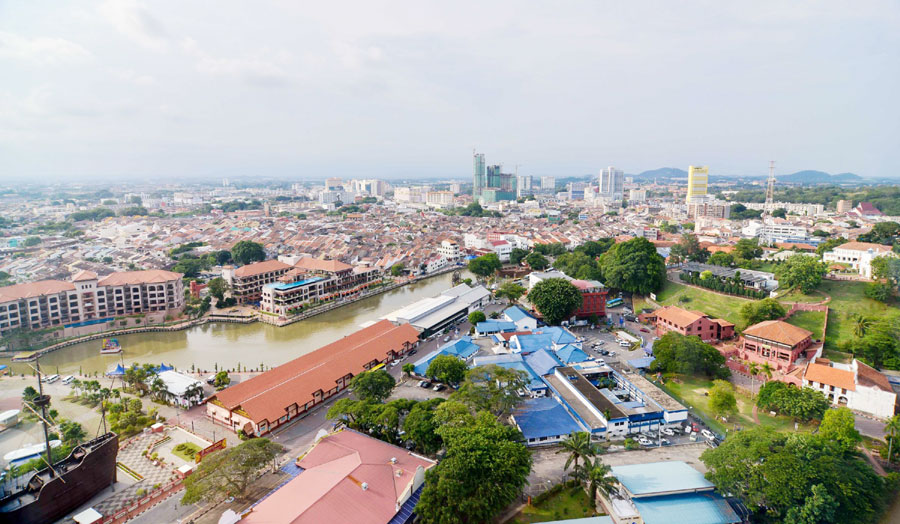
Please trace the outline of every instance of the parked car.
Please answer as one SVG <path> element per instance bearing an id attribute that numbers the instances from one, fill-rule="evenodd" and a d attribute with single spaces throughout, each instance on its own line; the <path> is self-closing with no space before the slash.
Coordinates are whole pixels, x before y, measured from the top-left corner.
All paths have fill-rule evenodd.
<path id="1" fill-rule="evenodd" d="M 689 438 L 691 442 L 696 442 L 698 437 L 698 433 L 691 431 L 690 434 Z"/>
<path id="2" fill-rule="evenodd" d="M 703 429 L 702 431 L 701 429 L 701 434 L 704 438 L 708 439 L 712 439 L 716 438 L 714 434 L 710 431 L 707 429 Z"/>
<path id="3" fill-rule="evenodd" d="M 442 384 L 437 384 L 433 388 L 432 387 L 433 391 L 438 392 L 442 391 L 447 387 Z"/>
<path id="4" fill-rule="evenodd" d="M 418 385 L 419 387 L 424 388 L 430 388 L 431 386 L 430 382 L 423 380 L 418 383 Z"/>
<path id="5" fill-rule="evenodd" d="M 650 329 L 645 328 L 641 328 L 640 331 L 647 333 L 651 332 L 648 330 Z"/>
<path id="6" fill-rule="evenodd" d="M 67 385 L 71 383 L 74 379 L 75 377 L 71 375 L 69 375 L 62 379 L 62 384 Z"/>
<path id="7" fill-rule="evenodd" d="M 411 355 L 415 355 L 417 353 L 417 349 L 411 349 L 408 354 Z"/>
<path id="8" fill-rule="evenodd" d="M 645 437 L 642 436 L 638 438 L 638 440 L 639 444 L 643 446 L 651 446 L 653 445 L 653 441 Z"/>
<path id="9" fill-rule="evenodd" d="M 689 423 L 684 429 L 684 433 L 687 434 L 691 434 L 693 431 L 693 429 L 691 425 Z"/>
<path id="10" fill-rule="evenodd" d="M 616 356 L 617 353 L 615 351 L 611 351 L 607 354 L 612 357 Z"/>
<path id="11" fill-rule="evenodd" d="M 674 436 L 675 432 L 670 428 L 662 428 L 661 430 L 660 428 L 660 433 L 667 436 Z"/>
<path id="12" fill-rule="evenodd" d="M 668 439 L 664 438 L 660 438 L 660 441 L 659 441 L 661 445 L 666 446 L 671 445 L 671 443 Z"/>
<path id="13" fill-rule="evenodd" d="M 606 350 L 600 350 L 600 354 L 604 356 L 609 356 L 610 354 L 610 352 Z"/>
<path id="14" fill-rule="evenodd" d="M 447 342 L 451 339 L 450 338 L 449 336 L 446 336 L 443 338 L 443 342 Z"/>
<path id="15" fill-rule="evenodd" d="M 210 375 L 206 378 L 206 382 L 211 385 L 214 385 L 215 381 L 215 374 L 211 375 Z"/>

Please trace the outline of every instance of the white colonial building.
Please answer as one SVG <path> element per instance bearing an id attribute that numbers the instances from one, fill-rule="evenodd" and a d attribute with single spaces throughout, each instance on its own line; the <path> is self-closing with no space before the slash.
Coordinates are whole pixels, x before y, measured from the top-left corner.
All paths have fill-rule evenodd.
<path id="1" fill-rule="evenodd" d="M 886 419 L 894 416 L 897 397 L 887 378 L 881 373 L 867 365 L 855 359 L 849 364 L 833 362 L 823 358 L 814 358 L 807 366 L 803 379 L 803 386 L 821 391 L 834 406 L 845 406 L 853 410 L 867 413 L 879 418 Z"/>
<path id="2" fill-rule="evenodd" d="M 866 278 L 872 278 L 872 270 L 871 263 L 875 258 L 884 256 L 897 257 L 897 254 L 892 252 L 891 247 L 879 244 L 862 242 L 849 242 L 836 247 L 832 250 L 823 254 L 823 260 L 826 262 L 832 262 L 842 264 L 849 264 L 852 268 L 857 270 L 860 275 Z"/>

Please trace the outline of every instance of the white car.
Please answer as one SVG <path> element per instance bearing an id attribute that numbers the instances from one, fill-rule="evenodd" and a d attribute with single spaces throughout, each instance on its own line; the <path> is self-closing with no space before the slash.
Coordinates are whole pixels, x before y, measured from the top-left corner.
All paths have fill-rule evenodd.
<path id="1" fill-rule="evenodd" d="M 660 428 L 660 433 L 667 436 L 674 436 L 675 434 L 673 430 L 669 428 L 662 428 L 661 430 Z"/>
<path id="2" fill-rule="evenodd" d="M 711 439 L 715 438 L 715 436 L 712 432 L 707 429 L 702 429 L 701 432 L 702 436 L 707 439 Z"/>
<path id="3" fill-rule="evenodd" d="M 645 437 L 642 436 L 638 438 L 638 440 L 639 444 L 643 446 L 652 446 L 653 442 L 649 439 Z"/>

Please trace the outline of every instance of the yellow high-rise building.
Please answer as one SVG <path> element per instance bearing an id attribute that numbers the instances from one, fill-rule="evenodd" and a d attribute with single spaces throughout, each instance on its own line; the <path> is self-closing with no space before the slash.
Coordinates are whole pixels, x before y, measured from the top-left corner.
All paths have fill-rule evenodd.
<path id="1" fill-rule="evenodd" d="M 708 166 L 696 166 L 690 165 L 689 170 L 688 187 L 686 200 L 687 204 L 691 202 L 695 199 L 707 197 L 708 183 L 708 178 L 709 170 Z"/>

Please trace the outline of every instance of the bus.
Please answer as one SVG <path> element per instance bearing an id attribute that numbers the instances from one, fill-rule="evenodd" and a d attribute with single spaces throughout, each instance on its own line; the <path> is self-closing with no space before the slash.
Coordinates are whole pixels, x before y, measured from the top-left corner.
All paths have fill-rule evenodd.
<path id="1" fill-rule="evenodd" d="M 385 363 L 379 363 L 379 364 L 369 369 L 369 371 L 375 371 L 381 369 L 382 369 L 385 367 Z"/>
<path id="2" fill-rule="evenodd" d="M 620 297 L 616 297 L 618 298 L 614 298 L 607 301 L 606 306 L 610 308 L 618 306 L 623 304 L 623 299 Z"/>
<path id="3" fill-rule="evenodd" d="M 52 383 L 58 380 L 59 380 L 60 376 L 57 374 L 53 374 L 43 378 L 44 383 Z"/>

